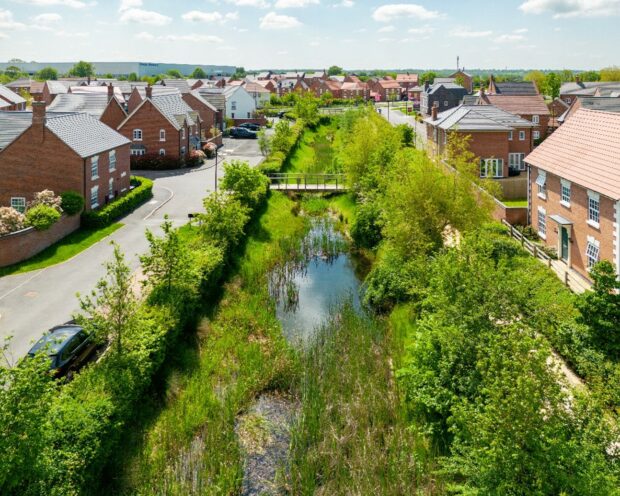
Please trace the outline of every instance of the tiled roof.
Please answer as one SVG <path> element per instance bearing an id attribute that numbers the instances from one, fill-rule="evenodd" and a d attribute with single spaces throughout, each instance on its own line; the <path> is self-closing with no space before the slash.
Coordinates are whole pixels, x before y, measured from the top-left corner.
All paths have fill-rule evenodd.
<path id="1" fill-rule="evenodd" d="M 70 87 L 78 83 L 71 81 L 61 81 L 49 80 L 45 83 L 47 86 L 50 94 L 60 94 L 67 93 Z"/>
<path id="2" fill-rule="evenodd" d="M 105 95 L 107 98 L 108 92 L 107 86 L 73 86 L 69 89 L 71 94 L 94 95 Z M 113 87 L 114 91 L 114 95 L 121 104 L 125 103 L 125 99 L 121 89 L 117 87 Z"/>
<path id="3" fill-rule="evenodd" d="M 183 79 L 164 79 L 162 82 L 163 85 L 167 87 L 176 88 L 182 93 L 187 93 L 191 90 L 187 80 Z"/>
<path id="4" fill-rule="evenodd" d="M 467 90 L 461 86 L 455 83 L 435 83 L 429 87 L 428 92 L 431 95 L 437 92 L 442 87 L 447 90 L 454 92 L 461 95 L 461 97 L 467 94 Z"/>
<path id="5" fill-rule="evenodd" d="M 13 104 L 19 104 L 24 103 L 27 101 L 18 94 L 1 84 L 0 85 L 0 97 L 7 100 Z"/>
<path id="6" fill-rule="evenodd" d="M 526 158 L 527 163 L 599 193 L 615 200 L 620 200 L 620 114 L 584 109 L 580 109 L 530 154 Z"/>
<path id="7" fill-rule="evenodd" d="M 193 90 L 189 93 L 193 96 L 199 101 L 211 109 L 212 111 L 217 112 L 217 108 L 210 102 L 205 98 L 203 98 L 203 97 L 198 90 Z"/>
<path id="8" fill-rule="evenodd" d="M 584 108 L 592 110 L 598 110 L 608 112 L 613 112 L 620 113 L 620 98 L 612 97 L 595 97 L 579 96 L 573 103 L 573 105 L 558 119 L 559 123 L 563 123 L 575 114 L 580 108 Z"/>
<path id="9" fill-rule="evenodd" d="M 537 95 L 538 92 L 534 83 L 530 81 L 524 82 L 504 82 L 500 83 L 496 82 L 494 83 L 498 94 L 516 96 Z"/>
<path id="10" fill-rule="evenodd" d="M 90 115 L 83 113 L 46 113 L 46 127 L 80 156 L 84 158 L 130 143 L 128 139 Z M 32 124 L 32 112 L 0 112 L 0 149 L 4 148 L 13 141 Z"/>
<path id="11" fill-rule="evenodd" d="M 603 88 L 611 86 L 620 86 L 620 82 L 569 82 L 562 84 L 560 90 L 560 94 L 563 95 L 577 94 L 592 95 L 595 93 L 597 88 Z"/>
<path id="12" fill-rule="evenodd" d="M 100 118 L 107 106 L 109 102 L 107 94 L 62 94 L 58 95 L 48 107 L 48 111 L 55 112 L 82 112 L 93 116 L 96 118 Z"/>
<path id="13" fill-rule="evenodd" d="M 216 109 L 221 111 L 225 110 L 226 102 L 226 98 L 223 93 L 223 90 L 219 88 L 209 88 L 201 87 L 196 90 L 202 97 L 213 105 Z"/>
<path id="14" fill-rule="evenodd" d="M 550 115 L 550 111 L 544 101 L 544 98 L 540 95 L 515 96 L 501 94 L 503 95 L 485 95 L 480 97 L 479 104 L 490 104 L 509 112 L 520 115 Z"/>
<path id="15" fill-rule="evenodd" d="M 249 82 L 245 84 L 245 87 L 246 91 L 254 93 L 270 93 L 270 91 L 268 90 L 263 86 L 254 82 Z"/>
<path id="16" fill-rule="evenodd" d="M 417 83 L 419 78 L 418 79 L 418 74 L 405 74 L 399 73 L 401 74 L 397 74 L 396 81 L 401 82 L 408 82 Z"/>
<path id="17" fill-rule="evenodd" d="M 30 86 L 30 87 L 29 91 L 31 95 L 38 94 L 42 93 L 45 85 L 45 82 L 33 81 Z"/>
<path id="18" fill-rule="evenodd" d="M 186 120 L 189 125 L 195 125 L 197 119 L 195 110 L 193 111 L 182 98 L 180 94 L 173 95 L 153 96 L 151 100 L 153 104 L 179 131 L 182 127 L 183 123 Z"/>
<path id="19" fill-rule="evenodd" d="M 180 95 L 180 91 L 176 88 L 167 87 L 161 86 L 152 86 L 152 96 L 176 95 Z M 146 98 L 146 87 L 135 87 L 142 99 Z"/>
<path id="20" fill-rule="evenodd" d="M 359 83 L 355 82 L 343 82 L 341 88 L 342 90 L 351 91 L 361 91 L 365 89 L 364 86 Z"/>
<path id="21" fill-rule="evenodd" d="M 531 122 L 491 105 L 463 105 L 438 114 L 437 120 L 433 121 L 431 117 L 424 120 L 433 126 L 446 130 L 473 131 L 509 131 L 518 128 L 530 128 L 534 126 Z"/>
<path id="22" fill-rule="evenodd" d="M 378 80 L 377 82 L 382 88 L 387 89 L 400 89 L 400 86 L 398 82 L 394 80 Z"/>
<path id="23" fill-rule="evenodd" d="M 456 78 L 452 77 L 437 77 L 433 80 L 433 84 L 447 84 L 451 83 L 456 84 Z"/>

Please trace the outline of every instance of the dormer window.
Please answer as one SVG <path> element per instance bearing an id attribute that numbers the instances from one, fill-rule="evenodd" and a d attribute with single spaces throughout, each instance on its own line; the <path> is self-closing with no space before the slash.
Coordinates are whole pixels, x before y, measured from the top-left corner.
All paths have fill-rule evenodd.
<path id="1" fill-rule="evenodd" d="M 532 123 L 535 124 L 539 124 L 540 120 L 540 119 L 539 115 L 533 115 L 532 119 Z"/>

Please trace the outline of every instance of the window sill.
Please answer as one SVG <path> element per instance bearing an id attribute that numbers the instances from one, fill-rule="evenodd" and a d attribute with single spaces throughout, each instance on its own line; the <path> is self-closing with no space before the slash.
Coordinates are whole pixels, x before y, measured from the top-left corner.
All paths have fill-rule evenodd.
<path id="1" fill-rule="evenodd" d="M 547 200 L 547 196 L 544 194 L 538 193 L 537 196 L 538 198 L 546 201 Z"/>
<path id="2" fill-rule="evenodd" d="M 110 167 L 109 172 L 114 172 L 116 171 L 116 167 L 112 168 L 111 169 Z"/>
<path id="3" fill-rule="evenodd" d="M 95 181 L 99 180 L 100 177 L 98 176 L 94 176 L 96 177 L 91 177 L 91 181 Z"/>
<path id="4" fill-rule="evenodd" d="M 164 139 L 160 139 L 159 142 L 166 142 L 166 140 Z"/>
<path id="5" fill-rule="evenodd" d="M 538 233 L 537 233 L 540 238 L 544 240 L 548 239 L 546 238 L 546 234 L 543 233 L 539 231 Z"/>
<path id="6" fill-rule="evenodd" d="M 600 229 L 600 223 L 592 220 L 587 220 L 587 223 L 589 226 L 598 230 Z"/>
<path id="7" fill-rule="evenodd" d="M 99 206 L 98 202 L 97 204 L 91 204 L 91 210 L 94 210 L 98 208 Z"/>
<path id="8" fill-rule="evenodd" d="M 571 205 L 569 202 L 561 201 L 560 200 L 560 205 L 561 205 L 566 208 L 569 209 L 570 209 Z"/>
<path id="9" fill-rule="evenodd" d="M 133 137 L 133 141 L 137 142 L 141 142 L 143 141 L 142 139 L 134 138 Z"/>
<path id="10" fill-rule="evenodd" d="M 122 172 L 124 173 L 121 173 L 121 177 L 126 177 L 127 173 L 126 172 Z"/>

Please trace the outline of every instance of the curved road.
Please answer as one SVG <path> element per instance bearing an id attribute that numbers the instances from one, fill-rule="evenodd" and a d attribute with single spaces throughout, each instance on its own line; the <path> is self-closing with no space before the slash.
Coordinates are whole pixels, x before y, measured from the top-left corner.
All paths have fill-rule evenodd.
<path id="1" fill-rule="evenodd" d="M 69 260 L 60 264 L 36 271 L 0 278 L 0 340 L 12 335 L 9 347 L 9 362 L 13 362 L 27 352 L 32 342 L 39 338 L 47 329 L 70 320 L 73 313 L 80 310 L 76 292 L 85 294 L 94 289 L 96 282 L 106 273 L 102 265 L 112 257 L 111 240 L 120 245 L 131 268 L 136 270 L 139 266 L 139 255 L 147 251 L 149 247 L 143 232 L 148 228 L 157 232 L 166 214 L 174 224 L 182 225 L 188 221 L 188 213 L 202 212 L 202 199 L 214 189 L 215 173 L 214 160 L 209 160 L 200 168 L 167 172 L 155 172 L 139 171 L 138 174 L 154 179 L 153 198 L 120 221 L 125 225 L 103 240 Z M 249 161 L 254 167 L 262 160 L 256 140 L 224 140 L 224 146 L 219 152 L 218 178 L 222 176 L 222 163 L 226 160 L 236 159 Z"/>

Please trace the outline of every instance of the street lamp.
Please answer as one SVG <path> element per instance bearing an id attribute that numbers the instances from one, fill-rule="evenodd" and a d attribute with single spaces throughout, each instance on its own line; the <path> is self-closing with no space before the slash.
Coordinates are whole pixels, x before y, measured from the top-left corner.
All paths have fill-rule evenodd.
<path id="1" fill-rule="evenodd" d="M 217 178 L 217 174 L 218 156 L 218 148 L 216 144 L 215 159 L 215 192 L 217 192 L 217 185 L 218 183 Z"/>

